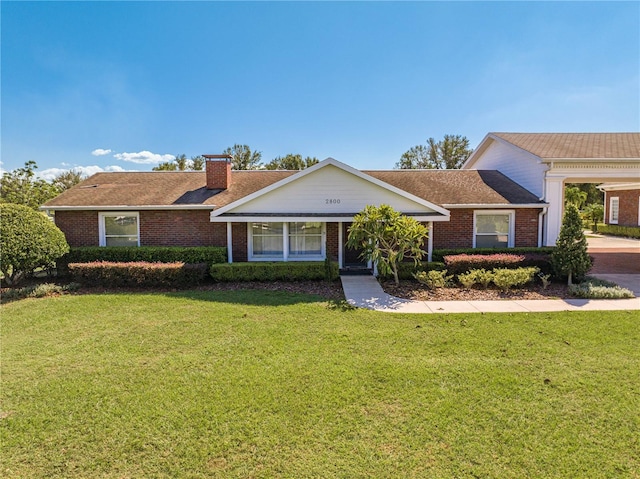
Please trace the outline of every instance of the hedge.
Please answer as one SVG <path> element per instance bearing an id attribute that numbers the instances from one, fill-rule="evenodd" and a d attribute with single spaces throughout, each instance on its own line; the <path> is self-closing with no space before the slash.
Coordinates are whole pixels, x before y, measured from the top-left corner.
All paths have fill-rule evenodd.
<path id="1" fill-rule="evenodd" d="M 187 264 L 181 262 L 165 263 L 133 262 L 93 262 L 89 263 L 69 263 L 68 268 L 73 280 L 83 284 L 101 286 L 132 287 L 155 287 L 159 286 L 168 287 L 180 287 L 197 285 L 205 280 L 208 268 L 207 263 Z"/>
<path id="2" fill-rule="evenodd" d="M 597 233 L 602 234 L 607 234 L 617 236 L 629 237 L 634 238 L 640 238 L 640 227 L 614 225 L 598 224 L 597 229 Z"/>
<path id="3" fill-rule="evenodd" d="M 201 247 L 165 247 L 143 246 L 141 247 L 74 247 L 56 263 L 59 273 L 65 273 L 67 265 L 71 263 L 87 263 L 104 261 L 129 263 L 129 262 L 170 263 L 180 262 L 185 263 L 205 263 L 210 264 L 227 262 L 227 251 L 226 247 L 205 246 Z"/>
<path id="4" fill-rule="evenodd" d="M 444 257 L 444 262 L 449 272 L 456 275 L 462 274 L 474 269 L 484 269 L 505 268 L 536 267 L 545 273 L 551 272 L 550 255 L 546 254 L 534 253 L 512 254 L 499 253 L 487 255 L 477 254 L 466 254 L 448 255 Z"/>
<path id="5" fill-rule="evenodd" d="M 340 276 L 337 262 L 246 262 L 248 263 L 233 263 L 213 264 L 210 268 L 210 274 L 215 282 L 230 282 L 235 281 L 239 282 L 258 281 L 291 281 L 314 280 L 335 280 Z"/>
<path id="6" fill-rule="evenodd" d="M 475 248 L 453 249 L 437 249 L 432 252 L 432 261 L 437 262 L 444 262 L 444 256 L 464 254 L 475 255 L 504 254 L 539 254 L 550 255 L 556 247 L 525 247 L 503 248 Z"/>

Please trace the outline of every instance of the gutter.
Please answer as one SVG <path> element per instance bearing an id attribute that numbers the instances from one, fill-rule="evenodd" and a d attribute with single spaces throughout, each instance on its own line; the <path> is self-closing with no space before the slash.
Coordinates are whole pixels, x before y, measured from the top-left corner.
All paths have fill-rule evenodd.
<path id="1" fill-rule="evenodd" d="M 533 208 L 545 208 L 549 206 L 549 203 L 531 203 L 529 204 L 443 204 L 442 207 L 449 209 L 464 209 L 478 208 L 503 209 Z"/>
<path id="2" fill-rule="evenodd" d="M 80 206 L 43 206 L 39 207 L 39 210 L 46 211 L 128 211 L 151 210 L 213 210 L 217 207 L 214 205 L 186 204 L 184 205 L 140 205 L 136 206 L 128 205 L 122 205 L 98 206 L 94 205 Z"/>

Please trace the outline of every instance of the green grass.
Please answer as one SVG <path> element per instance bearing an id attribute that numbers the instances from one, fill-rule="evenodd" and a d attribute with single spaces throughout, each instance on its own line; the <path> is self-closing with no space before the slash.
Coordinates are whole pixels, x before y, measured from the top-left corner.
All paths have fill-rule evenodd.
<path id="1" fill-rule="evenodd" d="M 638 477 L 640 473 L 640 318 L 639 312 L 445 315 L 393 315 L 330 306 L 311 296 L 242 291 L 70 296 L 14 302 L 2 307 L 2 382 L 0 476 L 10 478 L 271 478 L 445 478 Z"/>

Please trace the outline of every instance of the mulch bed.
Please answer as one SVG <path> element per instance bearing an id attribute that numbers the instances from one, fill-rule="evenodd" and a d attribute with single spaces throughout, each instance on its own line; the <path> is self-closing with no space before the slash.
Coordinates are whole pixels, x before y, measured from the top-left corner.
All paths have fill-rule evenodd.
<path id="1" fill-rule="evenodd" d="M 571 297 L 568 292 L 566 284 L 553 283 L 544 289 L 539 284 L 511 290 L 504 292 L 494 287 L 466 289 L 458 287 L 442 288 L 431 290 L 416 281 L 401 281 L 399 287 L 392 281 L 385 281 L 381 282 L 384 291 L 399 298 L 424 301 L 452 301 L 489 300 L 536 300 L 566 298 Z"/>

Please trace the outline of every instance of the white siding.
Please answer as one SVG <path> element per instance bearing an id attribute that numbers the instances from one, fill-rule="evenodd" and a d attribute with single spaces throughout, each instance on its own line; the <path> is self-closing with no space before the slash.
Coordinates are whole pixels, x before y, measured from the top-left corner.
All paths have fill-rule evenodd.
<path id="1" fill-rule="evenodd" d="M 545 173 L 547 167 L 528 154 L 515 147 L 511 147 L 493 140 L 483 154 L 474 162 L 472 168 L 480 170 L 497 170 L 525 188 L 537 196 L 542 197 L 543 193 Z"/>
<path id="2" fill-rule="evenodd" d="M 334 166 L 329 165 L 228 211 L 234 213 L 268 213 L 272 214 L 301 213 L 318 213 L 322 214 L 345 213 L 356 213 L 360 211 L 367 205 L 373 205 L 387 204 L 402 212 L 432 212 L 428 208 Z"/>

